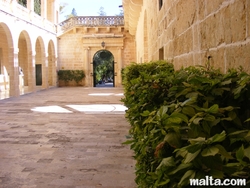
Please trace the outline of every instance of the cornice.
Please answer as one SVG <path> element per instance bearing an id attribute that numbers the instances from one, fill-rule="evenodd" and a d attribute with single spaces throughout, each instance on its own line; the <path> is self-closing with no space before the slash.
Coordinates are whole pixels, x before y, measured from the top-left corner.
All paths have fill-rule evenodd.
<path id="1" fill-rule="evenodd" d="M 139 17 L 140 16 L 141 8 L 143 4 L 143 0 L 123 0 L 124 18 L 125 25 L 125 29 L 128 30 L 131 35 L 135 35 Z"/>

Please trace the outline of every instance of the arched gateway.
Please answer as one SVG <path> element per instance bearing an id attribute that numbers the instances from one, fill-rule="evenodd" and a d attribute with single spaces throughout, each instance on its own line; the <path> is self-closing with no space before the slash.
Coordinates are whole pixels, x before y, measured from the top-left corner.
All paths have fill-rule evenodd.
<path id="1" fill-rule="evenodd" d="M 67 70 L 82 70 L 85 72 L 84 87 L 122 87 L 122 79 L 121 72 L 123 68 L 135 60 L 135 52 L 134 54 L 135 45 L 133 36 L 129 34 L 128 30 L 124 28 L 124 16 L 77 16 L 66 20 L 59 24 L 61 29 L 57 36 L 59 37 L 58 44 L 58 53 L 60 65 L 60 68 Z M 72 41 L 74 41 L 74 45 L 72 45 Z M 102 81 L 105 81 L 105 85 Z M 104 66 L 106 70 L 103 69 Z"/>
<path id="2" fill-rule="evenodd" d="M 114 57 L 112 53 L 110 51 L 106 50 L 100 50 L 96 52 L 93 57 L 93 86 L 96 87 L 114 87 L 115 83 L 114 81 L 115 77 L 114 68 Z"/>

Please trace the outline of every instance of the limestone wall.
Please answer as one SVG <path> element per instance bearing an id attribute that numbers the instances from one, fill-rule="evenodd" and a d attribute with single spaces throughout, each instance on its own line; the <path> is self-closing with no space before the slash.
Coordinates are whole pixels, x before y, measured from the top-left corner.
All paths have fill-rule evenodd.
<path id="1" fill-rule="evenodd" d="M 124 47 L 122 55 L 123 55 L 123 63 L 122 68 L 127 66 L 128 65 L 132 62 L 136 62 L 136 50 L 134 37 L 130 35 L 127 33 L 126 35 L 126 39 L 124 41 Z"/>
<path id="2" fill-rule="evenodd" d="M 163 58 L 174 63 L 176 68 L 183 66 L 203 64 L 207 61 L 209 56 L 211 57 L 210 61 L 213 66 L 219 67 L 223 70 L 233 67 L 243 66 L 246 70 L 250 71 L 250 0 L 163 0 L 163 5 L 160 9 L 158 1 L 144 0 L 141 10 L 135 37 L 137 49 L 136 48 L 137 62 L 144 58 L 144 51 L 148 51 L 148 56 L 149 60 L 158 60 L 161 47 L 163 51 Z M 147 24 L 147 33 L 143 33 Z"/>

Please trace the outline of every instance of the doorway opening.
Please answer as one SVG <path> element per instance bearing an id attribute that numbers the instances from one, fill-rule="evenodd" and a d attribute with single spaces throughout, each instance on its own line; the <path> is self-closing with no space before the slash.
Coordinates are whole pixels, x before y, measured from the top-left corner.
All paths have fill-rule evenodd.
<path id="1" fill-rule="evenodd" d="M 112 53 L 110 51 L 106 50 L 100 50 L 96 52 L 93 58 L 93 82 L 94 87 L 115 87 L 115 83 L 114 64 L 114 57 Z"/>
<path id="2" fill-rule="evenodd" d="M 42 84 L 42 65 L 40 64 L 36 64 L 35 68 L 36 72 L 36 84 L 37 86 L 41 86 Z"/>

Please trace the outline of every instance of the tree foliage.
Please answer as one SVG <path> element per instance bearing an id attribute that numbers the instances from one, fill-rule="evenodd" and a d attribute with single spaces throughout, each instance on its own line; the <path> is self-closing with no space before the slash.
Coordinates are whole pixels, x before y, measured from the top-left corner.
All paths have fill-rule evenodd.
<path id="1" fill-rule="evenodd" d="M 77 12 L 76 12 L 75 8 L 73 8 L 70 15 L 65 16 L 66 18 L 66 19 L 77 16 Z"/>
<path id="2" fill-rule="evenodd" d="M 75 8 L 73 8 L 71 13 L 73 16 L 77 16 L 77 12 L 76 12 Z"/>
<path id="3" fill-rule="evenodd" d="M 27 0 L 18 0 L 18 3 L 21 5 L 25 7 L 27 7 Z"/>
<path id="4" fill-rule="evenodd" d="M 106 16 L 106 12 L 104 11 L 104 7 L 101 6 L 99 9 L 98 15 L 101 16 Z"/>
<path id="5" fill-rule="evenodd" d="M 69 83 L 68 82 L 73 80 L 78 84 L 81 80 L 85 78 L 85 74 L 83 70 L 59 70 L 58 73 L 58 79 L 64 81 L 65 83 Z"/>
<path id="6" fill-rule="evenodd" d="M 98 83 L 98 81 L 103 80 L 101 79 L 106 79 L 113 78 L 114 66 L 114 59 L 112 53 L 108 51 L 104 50 L 100 50 L 95 54 L 93 63 L 94 65 L 94 70 L 95 82 Z"/>
<path id="7" fill-rule="evenodd" d="M 34 0 L 34 11 L 36 14 L 41 15 L 41 0 Z"/>
<path id="8" fill-rule="evenodd" d="M 120 9 L 120 13 L 115 16 L 124 16 L 124 12 L 123 9 Z"/>
<path id="9" fill-rule="evenodd" d="M 65 8 L 69 5 L 67 3 L 61 2 L 59 6 L 59 13 L 62 14 L 65 12 Z"/>

